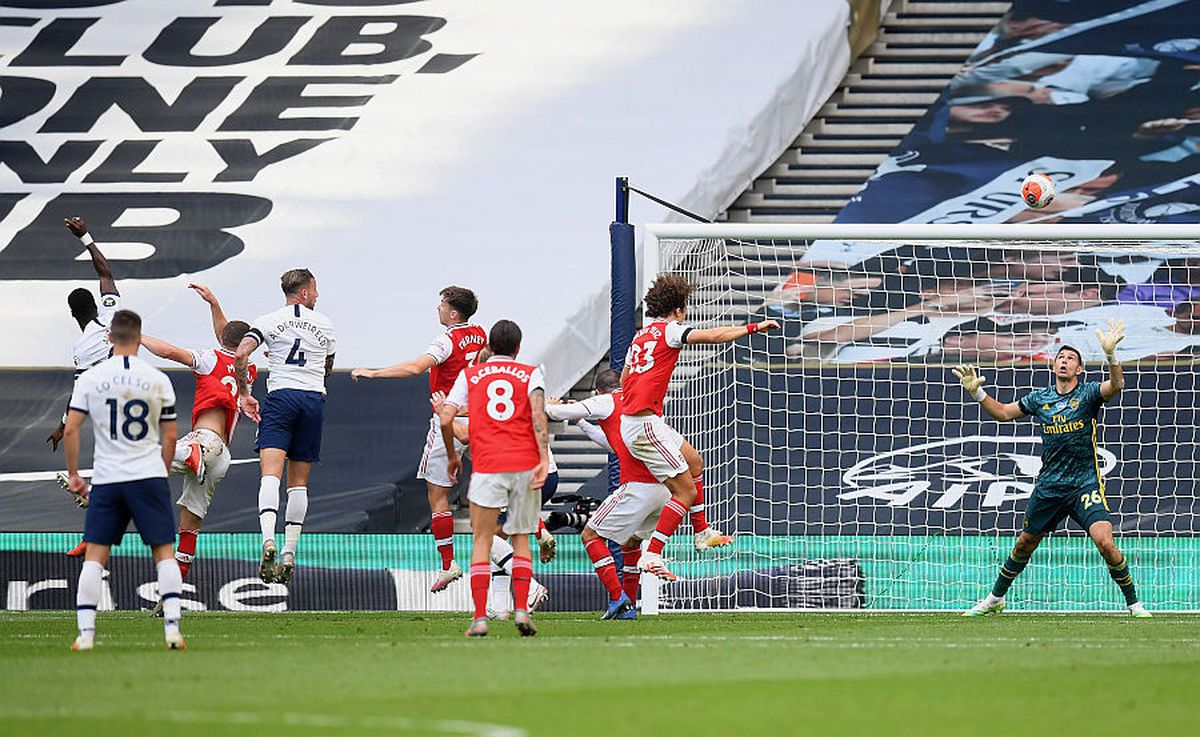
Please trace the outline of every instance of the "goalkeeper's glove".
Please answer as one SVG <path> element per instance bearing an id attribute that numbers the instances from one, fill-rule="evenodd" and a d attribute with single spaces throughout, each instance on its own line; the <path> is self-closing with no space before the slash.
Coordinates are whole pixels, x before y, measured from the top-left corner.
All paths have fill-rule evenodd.
<path id="1" fill-rule="evenodd" d="M 1110 364 L 1116 364 L 1115 351 L 1118 345 L 1125 337 L 1123 321 L 1113 319 L 1109 321 L 1108 329 L 1104 332 L 1097 330 L 1095 332 L 1099 340 L 1100 345 L 1105 354 L 1107 359 Z"/>
<path id="2" fill-rule="evenodd" d="M 986 392 L 981 388 L 985 382 L 984 377 L 977 374 L 977 368 L 972 365 L 963 364 L 952 369 L 952 373 L 959 378 L 963 385 L 965 390 L 977 401 L 982 402 L 987 396 Z"/>

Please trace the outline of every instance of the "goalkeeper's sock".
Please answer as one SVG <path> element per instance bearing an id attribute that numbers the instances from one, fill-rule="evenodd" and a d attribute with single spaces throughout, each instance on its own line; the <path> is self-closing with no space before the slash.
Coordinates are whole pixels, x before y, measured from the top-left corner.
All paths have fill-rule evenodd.
<path id="1" fill-rule="evenodd" d="M 614 560 L 603 538 L 593 538 L 585 542 L 585 549 L 592 562 L 597 574 L 610 597 L 610 601 L 614 601 L 620 598 L 622 593 L 622 587 L 618 578 Z"/>
<path id="2" fill-rule="evenodd" d="M 102 565 L 96 561 L 85 561 L 80 572 L 77 589 L 77 621 L 80 635 L 93 635 L 95 630 L 96 614 L 98 605 L 101 597 L 103 569 Z"/>
<path id="3" fill-rule="evenodd" d="M 448 570 L 454 558 L 453 541 L 453 535 L 454 523 L 451 511 L 433 512 L 430 527 L 438 551 L 441 557 L 443 570 Z"/>
<path id="4" fill-rule="evenodd" d="M 473 563 L 470 568 L 470 584 L 474 608 L 474 619 L 486 618 L 487 614 L 488 593 L 491 580 L 490 563 Z"/>
<path id="5" fill-rule="evenodd" d="M 1108 570 L 1111 577 L 1116 582 L 1125 598 L 1127 605 L 1132 605 L 1138 602 L 1138 598 L 1132 576 L 1128 567 L 1127 560 L 1123 557 L 1120 563 L 1115 565 L 1108 563 Z"/>
<path id="6" fill-rule="evenodd" d="M 1011 553 L 1002 566 L 997 580 L 992 590 L 992 594 L 997 598 L 1004 597 L 1014 580 L 1024 569 L 1029 562 L 1029 558 L 1021 559 L 1017 559 Z"/>
<path id="7" fill-rule="evenodd" d="M 532 577 L 532 561 L 529 557 L 514 556 L 512 566 L 511 584 L 514 610 L 527 610 L 528 604 L 530 584 Z"/>
<path id="8" fill-rule="evenodd" d="M 689 510 L 689 517 L 695 533 L 699 533 L 709 528 L 706 518 L 703 493 L 703 488 L 702 475 L 698 474 L 693 476 L 696 492 L 695 500 Z"/>
<path id="9" fill-rule="evenodd" d="M 638 565 L 641 554 L 640 547 L 622 547 L 621 551 L 624 564 L 622 572 L 622 588 L 631 601 L 636 604 L 639 590 L 640 572 Z"/>
<path id="10" fill-rule="evenodd" d="M 179 531 L 179 536 L 177 548 L 174 557 L 178 564 L 179 570 L 182 578 L 186 578 L 191 565 L 193 563 L 197 546 L 198 529 L 185 529 L 181 528 Z"/>
<path id="11" fill-rule="evenodd" d="M 661 556 L 666 543 L 682 521 L 687 512 L 684 506 L 673 497 L 664 507 L 661 513 L 654 533 L 653 533 L 646 552 L 650 554 Z"/>

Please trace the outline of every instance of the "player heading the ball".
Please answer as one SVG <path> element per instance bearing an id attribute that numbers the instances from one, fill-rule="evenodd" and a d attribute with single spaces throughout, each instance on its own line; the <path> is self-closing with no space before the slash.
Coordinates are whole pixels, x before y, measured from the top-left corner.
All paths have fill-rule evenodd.
<path id="1" fill-rule="evenodd" d="M 1096 445 L 1098 415 L 1102 405 L 1116 396 L 1125 386 L 1121 367 L 1115 356 L 1116 347 L 1124 337 L 1124 323 L 1111 320 L 1106 332 L 1096 331 L 1109 366 L 1109 378 L 1103 382 L 1081 382 L 1084 369 L 1080 352 L 1067 344 L 1059 349 L 1053 361 L 1053 385 L 1027 393 L 1014 403 L 1002 404 L 983 391 L 984 379 L 973 365 L 961 365 L 952 371 L 989 416 L 1001 422 L 1032 415 L 1040 424 L 1042 435 L 1042 464 L 1025 511 L 1022 530 L 990 593 L 963 615 L 979 616 L 1002 612 L 1006 606 L 1006 593 L 1017 576 L 1023 571 L 1044 536 L 1052 532 L 1063 519 L 1069 517 L 1087 532 L 1106 562 L 1110 576 L 1120 588 L 1130 612 L 1135 617 L 1151 616 L 1139 601 L 1127 562 L 1115 542 Z"/>
<path id="2" fill-rule="evenodd" d="M 645 313 L 650 321 L 632 340 L 620 380 L 624 395 L 621 419 L 621 435 L 631 455 L 644 463 L 654 477 L 671 491 L 671 499 L 663 509 L 646 551 L 639 561 L 642 569 L 668 581 L 676 579 L 663 562 L 661 555 L 666 543 L 696 500 L 697 486 L 682 451 L 685 440 L 663 420 L 664 402 L 671 377 L 681 351 L 686 344 L 725 344 L 756 332 L 779 329 L 777 321 L 769 320 L 738 326 L 697 329 L 685 324 L 689 296 L 695 288 L 681 276 L 668 274 L 657 277 L 645 296 Z"/>

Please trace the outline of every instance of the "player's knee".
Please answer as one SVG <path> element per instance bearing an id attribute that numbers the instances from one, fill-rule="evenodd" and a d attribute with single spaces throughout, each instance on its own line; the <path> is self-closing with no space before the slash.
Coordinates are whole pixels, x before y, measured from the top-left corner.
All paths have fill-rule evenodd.
<path id="1" fill-rule="evenodd" d="M 586 525 L 580 534 L 581 540 L 585 543 L 598 538 L 599 536 L 596 532 Z"/>

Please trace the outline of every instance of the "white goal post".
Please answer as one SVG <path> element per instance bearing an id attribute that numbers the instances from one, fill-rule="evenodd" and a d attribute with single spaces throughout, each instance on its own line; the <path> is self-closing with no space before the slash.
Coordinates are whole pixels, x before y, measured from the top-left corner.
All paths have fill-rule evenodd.
<path id="1" fill-rule="evenodd" d="M 1084 381 L 1101 381 L 1108 373 L 1094 331 L 1122 319 L 1127 336 L 1116 353 L 1126 372 L 1127 389 L 1100 411 L 1093 453 L 1103 497 L 1142 598 L 1152 610 L 1193 610 L 1200 604 L 1200 453 L 1196 449 L 1200 375 L 1200 224 L 776 225 L 671 223 L 644 225 L 638 296 L 662 273 L 678 273 L 695 284 L 687 322 L 703 326 L 776 319 L 784 329 L 714 348 L 695 346 L 683 352 L 668 396 L 667 419 L 704 457 L 705 503 L 711 525 L 737 536 L 733 547 L 700 554 L 692 550 L 687 522 L 665 551 L 681 581 L 645 587 L 643 611 L 758 609 L 852 609 L 953 610 L 964 608 L 988 591 L 1017 533 L 1041 463 L 1042 429 L 1032 418 L 1002 424 L 985 416 L 949 370 L 960 362 L 980 365 L 989 394 L 1006 403 L 1052 384 L 1049 361 L 1064 344 L 1077 349 L 1085 361 Z M 1009 594 L 1013 609 L 1061 611 L 1119 609 L 1124 602 L 1093 545 L 1069 519 L 1043 543 Z"/>

